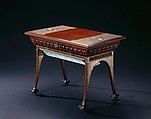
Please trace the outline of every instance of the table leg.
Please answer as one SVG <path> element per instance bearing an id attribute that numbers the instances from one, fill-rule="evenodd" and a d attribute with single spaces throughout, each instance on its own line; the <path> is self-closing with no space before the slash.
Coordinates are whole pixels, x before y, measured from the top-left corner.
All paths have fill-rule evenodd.
<path id="1" fill-rule="evenodd" d="M 112 99 L 113 101 L 117 101 L 119 96 L 120 95 L 116 93 L 115 85 L 114 74 L 114 54 L 112 51 L 112 55 L 105 61 L 107 62 L 110 75 L 110 79 L 112 91 L 113 95 L 112 93 Z"/>
<path id="2" fill-rule="evenodd" d="M 79 109 L 82 110 L 84 110 L 86 105 L 86 101 L 88 90 L 90 77 L 93 67 L 93 63 L 92 65 L 90 61 L 89 63 L 89 60 L 85 62 L 85 76 L 84 85 L 84 89 L 83 100 L 81 105 L 79 105 Z"/>
<path id="3" fill-rule="evenodd" d="M 33 88 L 31 90 L 32 93 L 37 94 L 38 91 L 37 86 L 38 85 L 39 73 L 42 60 L 44 56 L 43 52 L 40 50 L 38 46 L 36 46 L 36 71 L 34 84 Z"/>
<path id="4" fill-rule="evenodd" d="M 64 78 L 62 81 L 64 85 L 68 85 L 70 81 L 67 79 L 65 68 L 64 64 L 64 60 L 62 58 L 61 63 L 61 67 L 63 75 L 63 79 Z"/>

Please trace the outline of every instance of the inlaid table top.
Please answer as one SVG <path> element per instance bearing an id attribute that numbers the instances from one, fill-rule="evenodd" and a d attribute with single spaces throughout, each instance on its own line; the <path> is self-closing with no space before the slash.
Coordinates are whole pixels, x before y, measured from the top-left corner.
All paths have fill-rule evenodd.
<path id="1" fill-rule="evenodd" d="M 121 39 L 125 38 L 124 37 L 120 35 L 118 35 L 107 33 L 96 31 L 90 30 L 74 27 L 62 25 L 60 25 L 58 26 L 52 27 L 35 30 L 25 32 L 25 34 L 30 36 L 30 38 L 35 45 L 38 45 L 52 49 L 65 52 L 69 52 L 73 54 L 84 56 L 90 56 L 113 50 L 119 45 Z"/>

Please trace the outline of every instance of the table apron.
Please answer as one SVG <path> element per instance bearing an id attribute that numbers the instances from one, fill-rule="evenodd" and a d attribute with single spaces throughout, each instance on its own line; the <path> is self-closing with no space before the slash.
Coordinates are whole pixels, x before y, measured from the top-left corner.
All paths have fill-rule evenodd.
<path id="1" fill-rule="evenodd" d="M 61 53 L 56 52 L 49 50 L 41 48 L 38 48 L 42 51 L 43 51 L 44 54 L 48 56 L 64 60 L 79 64 L 84 65 L 86 65 L 84 64 L 88 61 L 89 62 L 95 62 L 101 59 L 109 57 L 113 55 L 113 51 L 99 54 L 94 56 L 81 58 L 81 57 L 69 55 Z"/>

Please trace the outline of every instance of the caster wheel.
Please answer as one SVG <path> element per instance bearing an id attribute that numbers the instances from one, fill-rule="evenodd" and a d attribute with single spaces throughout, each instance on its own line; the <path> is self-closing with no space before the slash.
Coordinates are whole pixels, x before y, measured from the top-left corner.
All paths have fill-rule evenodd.
<path id="1" fill-rule="evenodd" d="M 38 89 L 33 88 L 29 91 L 32 93 L 36 94 L 36 96 L 39 91 Z"/>
<path id="2" fill-rule="evenodd" d="M 79 110 L 83 110 L 84 111 L 85 110 L 85 106 L 84 105 L 80 105 L 78 106 Z"/>
<path id="3" fill-rule="evenodd" d="M 62 80 L 64 86 L 65 86 L 69 85 L 70 81 L 71 80 Z"/>
<path id="4" fill-rule="evenodd" d="M 110 96 L 112 97 L 112 101 L 119 101 L 119 94 L 114 94 Z"/>

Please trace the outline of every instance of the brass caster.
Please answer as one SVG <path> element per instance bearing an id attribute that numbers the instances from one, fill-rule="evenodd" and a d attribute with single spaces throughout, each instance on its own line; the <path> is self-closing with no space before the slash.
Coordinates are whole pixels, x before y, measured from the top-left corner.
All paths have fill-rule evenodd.
<path id="1" fill-rule="evenodd" d="M 32 88 L 30 91 L 30 92 L 35 94 L 36 96 L 39 91 L 38 89 Z"/>
<path id="2" fill-rule="evenodd" d="M 69 85 L 70 81 L 71 80 L 62 80 L 64 86 L 65 86 Z"/>
<path id="3" fill-rule="evenodd" d="M 120 101 L 119 98 L 119 94 L 113 94 L 112 96 L 111 94 L 112 100 L 113 101 Z"/>

